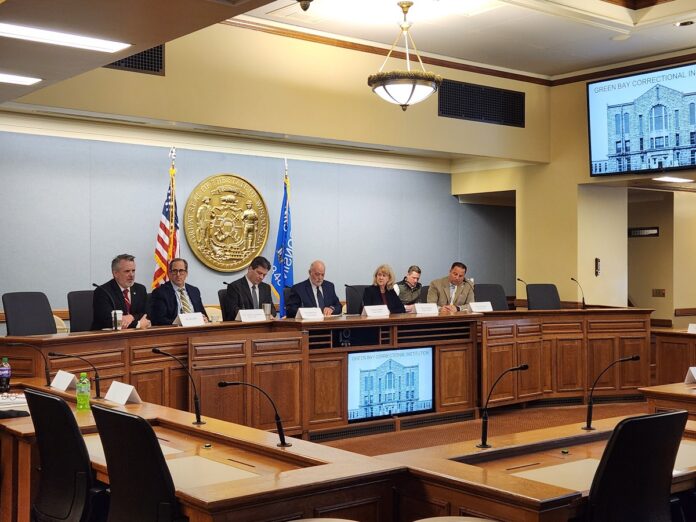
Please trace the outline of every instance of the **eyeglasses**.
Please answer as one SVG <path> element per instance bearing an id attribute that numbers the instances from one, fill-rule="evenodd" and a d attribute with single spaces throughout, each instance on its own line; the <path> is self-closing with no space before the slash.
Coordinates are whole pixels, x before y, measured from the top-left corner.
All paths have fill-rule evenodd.
<path id="1" fill-rule="evenodd" d="M 170 269 L 169 272 L 173 274 L 182 274 L 187 273 L 187 270 L 185 269 Z"/>

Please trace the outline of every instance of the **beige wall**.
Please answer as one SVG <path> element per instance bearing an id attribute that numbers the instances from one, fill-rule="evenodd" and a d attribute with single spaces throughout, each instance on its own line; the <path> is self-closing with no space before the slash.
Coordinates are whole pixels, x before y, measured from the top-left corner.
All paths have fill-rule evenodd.
<path id="1" fill-rule="evenodd" d="M 405 113 L 397 106 L 385 103 L 372 93 L 366 82 L 367 76 L 379 70 L 383 56 L 324 45 L 219 24 L 166 44 L 166 77 L 161 77 L 104 69 L 99 69 L 49 87 L 18 100 L 24 103 L 206 125 L 247 131 L 316 138 L 345 142 L 537 162 L 548 162 L 548 87 L 433 67 L 429 69 L 451 79 L 525 91 L 527 110 L 525 128 L 485 125 L 437 116 L 437 101 L 435 97 L 411 108 Z M 403 67 L 403 60 L 391 65 Z"/>
<path id="2" fill-rule="evenodd" d="M 627 247 L 627 189 L 620 187 L 606 187 L 594 185 L 579 185 L 578 190 L 578 242 L 577 277 L 584 290 L 587 304 L 598 304 L 620 306 L 627 306 L 628 277 L 626 268 L 628 260 Z M 600 274 L 595 276 L 595 258 L 600 258 Z"/>
<path id="3" fill-rule="evenodd" d="M 660 226 L 660 237 L 638 238 L 628 239 L 628 294 L 635 306 L 654 309 L 652 319 L 673 319 L 674 299 L 673 287 L 674 275 L 673 240 L 673 194 L 669 192 L 661 192 L 649 191 L 632 195 L 628 208 L 628 227 L 639 227 Z M 666 297 L 652 297 L 652 289 L 666 289 Z"/>
<path id="4" fill-rule="evenodd" d="M 674 194 L 674 293 L 674 308 L 696 308 L 696 278 L 694 274 L 696 267 L 696 193 L 678 192 Z M 675 327 L 686 328 L 689 323 L 696 323 L 696 317 L 692 316 L 676 317 L 673 320 Z"/>

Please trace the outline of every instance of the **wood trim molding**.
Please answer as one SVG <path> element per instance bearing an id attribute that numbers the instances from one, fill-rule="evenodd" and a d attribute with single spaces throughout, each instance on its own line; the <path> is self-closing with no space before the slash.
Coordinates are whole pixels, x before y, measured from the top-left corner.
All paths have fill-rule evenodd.
<path id="1" fill-rule="evenodd" d="M 672 321 L 669 319 L 651 319 L 650 321 L 651 327 L 658 327 L 671 328 L 672 326 Z"/>
<path id="2" fill-rule="evenodd" d="M 696 316 L 696 308 L 679 308 L 674 310 L 674 316 L 676 317 L 691 316 Z"/>
<path id="3" fill-rule="evenodd" d="M 52 310 L 52 312 L 54 316 L 55 315 L 59 317 L 64 320 L 69 320 L 69 311 L 66 309 L 56 309 Z M 5 323 L 6 319 L 4 311 L 0 311 L 0 323 Z"/>
<path id="4" fill-rule="evenodd" d="M 666 3 L 673 1 L 674 0 L 603 0 L 604 2 L 635 10 L 637 10 L 648 7 L 651 7 L 659 4 Z"/>

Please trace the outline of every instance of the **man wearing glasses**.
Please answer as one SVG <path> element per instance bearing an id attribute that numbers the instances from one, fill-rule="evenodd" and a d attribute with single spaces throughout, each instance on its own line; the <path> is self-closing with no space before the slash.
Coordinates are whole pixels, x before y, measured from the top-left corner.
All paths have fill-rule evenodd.
<path id="1" fill-rule="evenodd" d="M 168 276 L 170 280 L 154 290 L 151 296 L 151 309 L 150 318 L 153 325 L 172 325 L 180 313 L 186 313 L 201 312 L 206 320 L 208 319 L 202 302 L 199 288 L 185 283 L 188 273 L 188 262 L 181 258 L 175 258 L 169 263 Z"/>

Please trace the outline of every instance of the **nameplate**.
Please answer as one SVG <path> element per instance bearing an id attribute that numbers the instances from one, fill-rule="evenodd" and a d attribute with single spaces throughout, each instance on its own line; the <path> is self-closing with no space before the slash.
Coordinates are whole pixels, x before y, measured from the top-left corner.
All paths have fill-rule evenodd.
<path id="1" fill-rule="evenodd" d="M 59 370 L 53 379 L 50 386 L 58 390 L 62 391 L 66 391 L 69 389 L 74 389 L 76 386 L 77 380 L 75 375 L 71 373 L 61 370 Z"/>
<path id="2" fill-rule="evenodd" d="M 324 321 L 324 316 L 322 311 L 318 307 L 314 307 L 310 308 L 309 307 L 305 308 L 299 308 L 296 315 L 296 319 L 304 320 L 319 321 Z"/>
<path id="3" fill-rule="evenodd" d="M 696 383 L 696 367 L 690 367 L 687 371 L 686 376 L 684 382 L 686 384 L 692 384 Z"/>
<path id="4" fill-rule="evenodd" d="M 363 317 L 372 318 L 382 318 L 389 317 L 390 313 L 388 307 L 385 305 L 375 305 L 371 306 L 364 306 L 362 314 Z"/>
<path id="5" fill-rule="evenodd" d="M 113 381 L 110 386 L 105 396 L 105 400 L 111 401 L 120 405 L 124 405 L 127 403 L 141 403 L 142 401 L 135 387 L 118 381 Z"/>
<path id="6" fill-rule="evenodd" d="M 690 323 L 688 326 L 687 333 L 694 334 L 696 334 L 696 323 Z"/>
<path id="7" fill-rule="evenodd" d="M 433 316 L 438 315 L 438 308 L 436 303 L 415 303 L 415 311 L 417 315 L 431 315 Z"/>
<path id="8" fill-rule="evenodd" d="M 475 302 L 469 303 L 469 311 L 478 313 L 479 312 L 488 312 L 493 311 L 492 304 L 488 300 L 483 302 Z"/>
<path id="9" fill-rule="evenodd" d="M 203 314 L 199 312 L 195 312 L 191 313 L 183 313 L 179 314 L 174 322 L 175 325 L 187 327 L 188 326 L 200 326 L 205 324 L 205 322 Z"/>
<path id="10" fill-rule="evenodd" d="M 254 322 L 265 321 L 268 319 L 266 315 L 262 309 L 251 309 L 243 310 L 245 309 L 240 309 L 235 317 L 235 321 L 248 322 Z"/>

